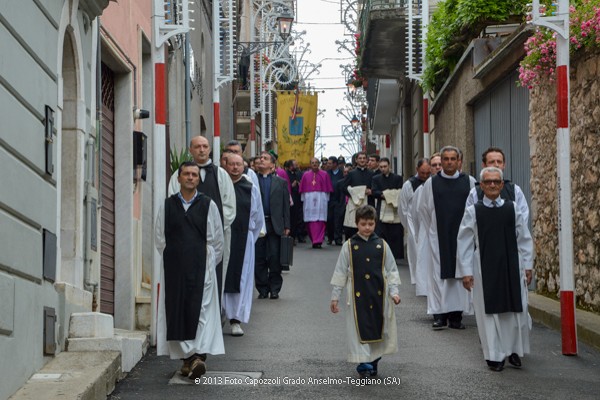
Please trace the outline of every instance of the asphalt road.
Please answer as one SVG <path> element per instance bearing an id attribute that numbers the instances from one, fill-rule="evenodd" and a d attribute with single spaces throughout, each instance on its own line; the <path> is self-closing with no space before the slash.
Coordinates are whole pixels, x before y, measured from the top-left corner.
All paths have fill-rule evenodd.
<path id="1" fill-rule="evenodd" d="M 596 399 L 600 398 L 600 352 L 580 343 L 578 357 L 562 356 L 560 333 L 535 323 L 531 334 L 532 353 L 524 357 L 522 369 L 507 367 L 501 372 L 490 371 L 486 366 L 479 343 L 474 316 L 465 317 L 467 329 L 462 331 L 450 330 L 432 331 L 430 317 L 426 315 L 426 299 L 415 296 L 406 265 L 400 264 L 402 302 L 396 309 L 400 352 L 383 358 L 379 365 L 379 380 L 368 384 L 358 379 L 354 364 L 347 362 L 343 309 L 337 316 L 328 311 L 331 288 L 329 283 L 340 248 L 323 245 L 323 249 L 312 249 L 308 243 L 295 247 L 295 264 L 289 273 L 284 274 L 284 284 L 278 300 L 254 300 L 250 324 L 243 325 L 245 336 L 230 337 L 228 323 L 224 330 L 226 355 L 209 357 L 207 364 L 208 372 L 202 384 L 188 384 L 186 379 L 172 379 L 180 365 L 180 361 L 156 356 L 155 349 L 151 350 L 127 377 L 119 383 L 109 399 L 245 399 L 346 399 L 353 398 L 459 399 Z"/>

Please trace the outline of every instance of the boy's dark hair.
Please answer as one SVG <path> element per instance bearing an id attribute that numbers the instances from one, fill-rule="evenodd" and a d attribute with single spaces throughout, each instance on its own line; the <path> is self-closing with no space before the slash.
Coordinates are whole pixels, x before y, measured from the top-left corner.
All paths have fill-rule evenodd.
<path id="1" fill-rule="evenodd" d="M 363 219 L 364 220 L 376 220 L 376 211 L 374 207 L 369 205 L 365 205 L 356 209 L 355 217 L 355 221 L 357 225 L 359 221 L 359 220 Z"/>

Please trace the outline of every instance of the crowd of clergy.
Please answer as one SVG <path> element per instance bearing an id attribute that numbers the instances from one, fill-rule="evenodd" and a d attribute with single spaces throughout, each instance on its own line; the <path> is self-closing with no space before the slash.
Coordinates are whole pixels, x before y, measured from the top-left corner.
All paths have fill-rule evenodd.
<path id="1" fill-rule="evenodd" d="M 289 268 L 281 263 L 281 237 L 292 236 L 295 245 L 310 242 L 313 249 L 321 249 L 326 239 L 329 246 L 340 246 L 362 237 L 357 226 L 357 211 L 372 205 L 375 217 L 373 239 L 382 240 L 391 260 L 406 259 L 417 296 L 427 296 L 427 313 L 433 317 L 432 329 L 464 329 L 462 314 L 475 314 L 484 357 L 490 369 L 501 372 L 506 359 L 515 367 L 521 367 L 521 356 L 529 352 L 529 331 L 532 323 L 527 311 L 527 286 L 530 282 L 533 262 L 533 244 L 528 228 L 528 207 L 521 189 L 503 177 L 505 157 L 500 148 L 490 148 L 482 156 L 482 170 L 478 181 L 462 171 L 462 153 L 458 148 L 446 146 L 430 158 L 418 160 L 416 173 L 405 181 L 391 170 L 390 159 L 358 152 L 348 164 L 343 157 L 312 158 L 308 169 L 302 172 L 296 160 L 287 160 L 280 169 L 275 152 L 266 152 L 248 161 L 243 160 L 241 146 L 237 141 L 228 142 L 218 163 L 212 162 L 210 143 L 204 136 L 195 136 L 190 142 L 189 152 L 193 160 L 182 163 L 170 179 L 167 198 L 159 210 L 155 226 L 156 248 L 163 257 L 158 293 L 157 354 L 182 360 L 181 374 L 194 380 L 206 372 L 207 355 L 224 354 L 223 330 L 228 321 L 232 336 L 243 336 L 242 324 L 248 324 L 255 288 L 259 299 L 278 299 L 283 285 L 282 272 Z M 365 354 L 361 359 L 370 357 L 377 343 L 359 342 L 351 345 Z M 356 320 L 348 329 L 361 329 Z M 357 357 L 351 354 L 348 361 L 356 361 Z"/>

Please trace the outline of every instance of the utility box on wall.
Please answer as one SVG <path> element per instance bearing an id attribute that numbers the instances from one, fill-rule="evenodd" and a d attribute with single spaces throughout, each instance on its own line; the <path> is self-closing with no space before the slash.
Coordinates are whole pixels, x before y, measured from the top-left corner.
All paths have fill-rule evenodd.
<path id="1" fill-rule="evenodd" d="M 43 335 L 44 343 L 43 342 L 44 350 L 44 355 L 55 355 L 56 351 L 55 322 L 56 322 L 56 313 L 54 308 L 44 307 L 43 317 L 44 319 L 44 331 Z"/>
<path id="2" fill-rule="evenodd" d="M 133 159 L 134 177 L 137 167 L 141 167 L 141 179 L 145 181 L 147 172 L 147 136 L 143 132 L 137 131 L 133 131 Z"/>

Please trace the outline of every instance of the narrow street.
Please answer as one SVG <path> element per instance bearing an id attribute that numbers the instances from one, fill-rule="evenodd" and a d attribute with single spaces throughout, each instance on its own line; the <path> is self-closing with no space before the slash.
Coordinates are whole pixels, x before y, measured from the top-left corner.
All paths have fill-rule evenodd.
<path id="1" fill-rule="evenodd" d="M 520 398 L 535 399 L 597 399 L 600 392 L 600 353 L 581 343 L 578 357 L 562 356 L 560 333 L 535 323 L 531 335 L 532 353 L 523 358 L 523 367 L 519 370 L 508 366 L 501 372 L 489 371 L 482 356 L 474 316 L 464 320 L 467 329 L 463 331 L 451 330 L 435 331 L 431 330 L 431 318 L 426 316 L 426 299 L 415 297 L 406 265 L 400 265 L 402 303 L 396 308 L 400 352 L 383 358 L 379 365 L 379 379 L 368 386 L 359 381 L 353 364 L 346 362 L 346 348 L 343 311 L 336 316 L 329 311 L 330 286 L 329 282 L 340 247 L 325 246 L 319 250 L 310 248 L 310 244 L 300 244 L 295 249 L 295 263 L 291 272 L 284 274 L 284 284 L 279 300 L 254 300 L 251 322 L 244 326 L 245 336 L 230 337 L 228 323 L 225 328 L 225 356 L 209 356 L 207 363 L 208 370 L 204 384 L 196 385 L 183 378 L 173 378 L 181 363 L 157 356 L 153 348 L 126 378 L 119 383 L 109 399 L 193 399 L 204 398 L 269 399 L 290 398 L 301 399 L 393 398 L 423 399 L 444 398 L 479 399 L 487 398 L 498 399 Z M 255 378 L 272 380 L 257 385 L 247 384 Z"/>

